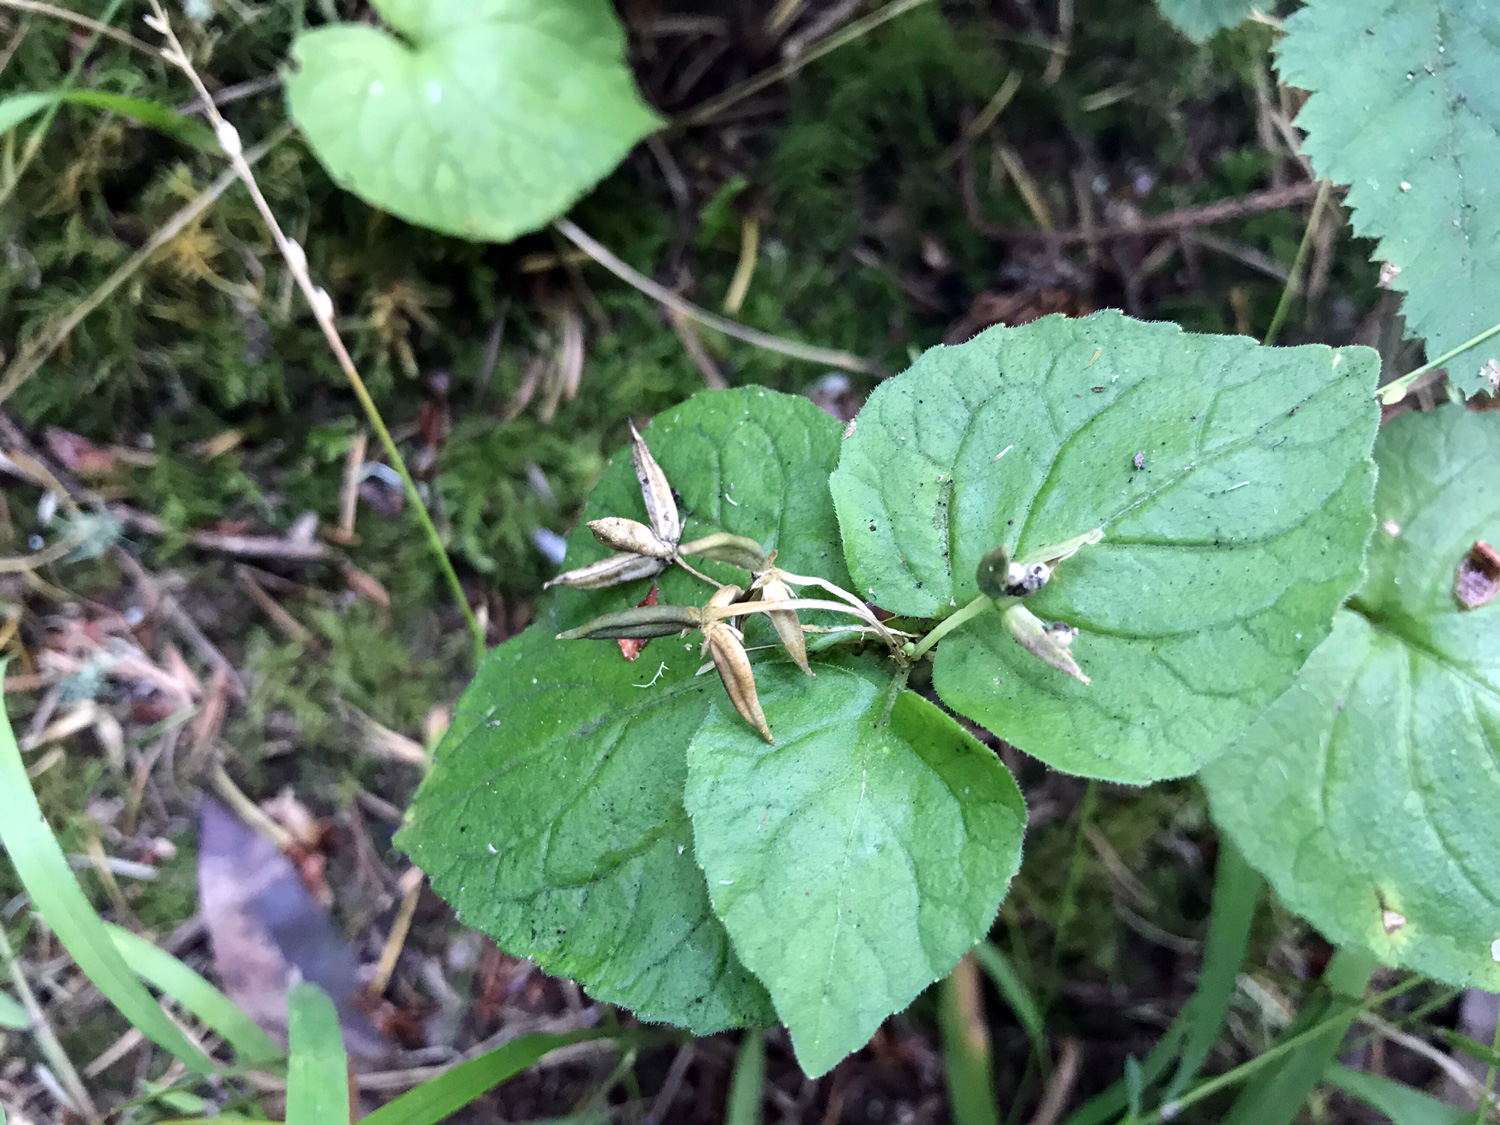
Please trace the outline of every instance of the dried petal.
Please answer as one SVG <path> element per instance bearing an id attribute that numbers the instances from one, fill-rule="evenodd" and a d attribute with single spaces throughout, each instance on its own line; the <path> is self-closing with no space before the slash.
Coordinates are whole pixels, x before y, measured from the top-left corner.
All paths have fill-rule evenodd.
<path id="1" fill-rule="evenodd" d="M 785 649 L 802 671 L 810 676 L 814 675 L 807 660 L 805 639 L 799 619 L 795 610 L 773 610 L 767 613 Z M 774 569 L 759 577 L 752 587 L 752 592 L 758 592 L 762 600 L 769 602 L 792 600 L 796 595 Z"/>
<path id="2" fill-rule="evenodd" d="M 693 555 L 734 566 L 753 572 L 761 570 L 768 561 L 759 544 L 749 538 L 724 532 L 718 532 L 683 545 L 679 549 L 681 554 Z"/>
<path id="3" fill-rule="evenodd" d="M 664 541 L 675 545 L 681 537 L 682 528 L 674 496 L 665 475 L 632 422 L 628 424 L 632 437 L 632 460 L 650 523 L 658 537 Z"/>
<path id="4" fill-rule="evenodd" d="M 668 564 L 666 560 L 648 557 L 633 553 L 620 553 L 559 575 L 544 584 L 544 589 L 559 585 L 585 590 L 600 589 L 643 578 L 653 577 L 663 571 Z"/>
<path id="5" fill-rule="evenodd" d="M 637 607 L 602 615 L 576 628 L 557 634 L 557 640 L 632 638 L 645 639 L 679 634 L 700 625 L 701 613 L 696 607 L 658 605 Z"/>
<path id="6" fill-rule="evenodd" d="M 615 550 L 634 553 L 660 559 L 671 559 L 675 550 L 674 545 L 662 541 L 652 528 L 633 520 L 620 517 L 607 517 L 589 521 L 588 527 L 598 541 Z"/>
<path id="7" fill-rule="evenodd" d="M 1071 654 L 1070 646 L 1078 631 L 1062 622 L 1048 626 L 1023 605 L 1017 604 L 1004 611 L 1003 618 L 1006 628 L 1021 645 L 1044 662 L 1086 684 L 1092 682 L 1083 673 Z"/>
<path id="8" fill-rule="evenodd" d="M 729 698 L 741 716 L 756 729 L 767 742 L 774 744 L 774 740 L 757 696 L 752 668 L 739 631 L 726 623 L 716 622 L 704 626 L 705 645 L 721 678 Z"/>
<path id="9" fill-rule="evenodd" d="M 638 658 L 649 640 L 636 638 L 619 638 L 617 642 L 625 659 L 632 662 Z M 638 607 L 658 606 L 659 589 L 654 581 L 645 599 L 638 603 Z"/>
<path id="10" fill-rule="evenodd" d="M 1500 553 L 1485 540 L 1477 540 L 1459 564 L 1455 578 L 1455 597 L 1461 609 L 1470 610 L 1478 608 L 1488 603 L 1500 592 Z"/>

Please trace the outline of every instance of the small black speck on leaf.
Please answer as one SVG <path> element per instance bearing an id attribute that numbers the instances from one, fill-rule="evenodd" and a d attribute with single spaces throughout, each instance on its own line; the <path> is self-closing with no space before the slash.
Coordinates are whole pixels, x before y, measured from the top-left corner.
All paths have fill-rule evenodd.
<path id="1" fill-rule="evenodd" d="M 1090 388 L 1093 393 L 1103 393 L 1106 389 L 1106 387 L 1102 385 L 1094 386 Z"/>

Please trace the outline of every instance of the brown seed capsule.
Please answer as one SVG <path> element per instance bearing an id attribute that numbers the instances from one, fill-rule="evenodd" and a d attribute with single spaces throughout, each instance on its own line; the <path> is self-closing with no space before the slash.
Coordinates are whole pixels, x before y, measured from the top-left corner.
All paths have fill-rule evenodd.
<path id="1" fill-rule="evenodd" d="M 769 744 L 775 742 L 758 699 L 751 665 L 740 632 L 726 622 L 707 622 L 703 627 L 705 641 L 704 646 L 712 660 L 730 699 L 738 712 Z"/>
<path id="2" fill-rule="evenodd" d="M 557 638 L 562 640 L 631 638 L 643 639 L 680 634 L 699 625 L 702 619 L 700 609 L 689 606 L 657 605 L 637 607 L 602 615 L 576 628 L 557 634 Z"/>
<path id="3" fill-rule="evenodd" d="M 1078 631 L 1064 623 L 1047 625 L 1023 605 L 1017 604 L 1004 611 L 1003 620 L 1008 631 L 1027 650 L 1048 664 L 1085 684 L 1092 682 L 1079 667 L 1070 651 L 1070 646 Z"/>
<path id="4" fill-rule="evenodd" d="M 661 540 L 651 528 L 637 521 L 621 517 L 605 517 L 588 522 L 588 527 L 598 541 L 618 551 L 634 553 L 660 559 L 671 559 L 675 550 L 674 546 Z"/>
<path id="5" fill-rule="evenodd" d="M 1460 562 L 1455 578 L 1455 598 L 1461 609 L 1472 610 L 1487 604 L 1500 592 L 1500 553 L 1486 540 L 1477 540 Z"/>
<path id="6" fill-rule="evenodd" d="M 656 461 L 634 425 L 631 421 L 629 426 L 632 437 L 632 456 L 633 464 L 651 526 L 661 540 L 675 545 L 681 537 L 682 528 L 674 496 L 665 474 Z"/>
<path id="7" fill-rule="evenodd" d="M 800 669 L 809 676 L 814 676 L 807 659 L 805 639 L 796 610 L 772 610 L 767 613 L 783 646 Z M 769 602 L 791 600 L 797 596 L 774 568 L 757 577 L 751 588 L 752 593 L 758 593 L 761 600 Z"/>
<path id="8" fill-rule="evenodd" d="M 682 545 L 679 549 L 681 554 L 697 556 L 734 566 L 753 572 L 761 570 L 768 561 L 759 544 L 750 538 L 719 532 Z"/>
<path id="9" fill-rule="evenodd" d="M 643 578 L 653 577 L 663 571 L 668 565 L 667 560 L 644 556 L 634 553 L 620 553 L 559 575 L 544 584 L 544 589 L 559 585 L 585 590 L 601 589 Z"/>

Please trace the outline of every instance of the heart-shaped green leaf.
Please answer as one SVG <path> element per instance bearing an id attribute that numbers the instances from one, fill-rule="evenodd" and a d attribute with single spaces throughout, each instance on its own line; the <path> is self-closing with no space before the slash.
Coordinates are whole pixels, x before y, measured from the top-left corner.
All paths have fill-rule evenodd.
<path id="1" fill-rule="evenodd" d="M 1477 540 L 1500 541 L 1500 426 L 1493 417 L 1445 406 L 1431 415 L 1402 415 L 1384 429 L 1375 449 L 1381 473 L 1374 507 L 1381 524 L 1370 549 L 1369 577 L 1291 687 L 1226 755 L 1202 772 L 1215 817 L 1286 902 L 1335 942 L 1364 945 L 1386 960 L 1459 985 L 1500 990 L 1500 676 L 1500 600 L 1466 611 L 1455 601 L 1455 572 Z"/>
<path id="2" fill-rule="evenodd" d="M 1026 809 L 1014 781 L 995 755 L 937 708 L 908 690 L 892 698 L 892 678 L 871 658 L 816 662 L 812 681 L 790 664 L 761 664 L 756 671 L 760 695 L 779 741 L 768 746 L 729 707 L 717 701 L 689 748 L 686 802 L 715 911 L 723 921 L 742 960 L 768 988 L 805 1072 L 815 1077 L 864 1044 L 886 1017 L 904 1007 L 986 933 L 1019 860 Z"/>
<path id="3" fill-rule="evenodd" d="M 736 960 L 722 926 L 711 912 L 682 804 L 688 741 L 722 691 L 716 675 L 698 675 L 698 636 L 653 639 L 637 662 L 627 663 L 614 641 L 556 641 L 557 630 L 640 601 L 650 583 L 641 581 L 590 593 L 563 589 L 540 625 L 494 650 L 459 703 L 453 723 L 417 796 L 400 841 L 466 922 L 494 936 L 503 949 L 582 982 L 595 996 L 704 1034 L 728 1026 L 774 1023 L 766 993 Z M 806 400 L 754 387 L 703 394 L 657 418 L 644 435 L 676 491 L 688 538 L 723 529 L 781 549 L 787 565 L 842 577 L 828 477 L 838 455 L 838 424 Z M 628 447 L 616 455 L 590 500 L 585 520 L 611 515 L 646 518 Z M 710 587 L 680 571 L 661 576 L 662 602 L 703 604 Z M 582 565 L 608 553 L 581 523 L 570 539 L 568 565 Z"/>
<path id="4" fill-rule="evenodd" d="M 608 0 L 374 0 L 373 5 L 395 33 L 350 23 L 304 32 L 292 47 L 297 70 L 286 79 L 291 112 L 331 176 L 360 197 L 411 222 L 468 239 L 506 241 L 546 224 L 614 168 L 636 142 L 662 123 L 640 99 L 624 59 L 624 36 Z"/>
<path id="5" fill-rule="evenodd" d="M 1493 186 L 1500 174 L 1500 7 L 1473 0 L 1318 0 L 1288 17 L 1277 54 L 1282 81 L 1312 92 L 1295 121 L 1306 133 L 1305 148 L 1318 175 L 1350 186 L 1346 199 L 1357 235 L 1378 240 L 1377 256 L 1391 264 L 1390 287 L 1406 294 L 1402 307 L 1409 332 L 1425 338 L 1430 358 L 1464 343 L 1500 320 L 1500 207 Z M 1500 388 L 1500 344 L 1493 338 L 1447 365 L 1449 379 L 1467 394 Z"/>
<path id="6" fill-rule="evenodd" d="M 1137 322 L 1110 311 L 1077 321 L 1054 316 L 1019 328 L 993 328 L 966 344 L 930 350 L 905 374 L 878 387 L 859 417 L 831 483 L 855 588 L 889 611 L 915 616 L 945 616 L 979 596 L 975 568 L 989 550 L 1005 544 L 1015 557 L 1102 528 L 1105 538 L 1061 565 L 1053 580 L 1025 603 L 1037 616 L 1081 629 L 1072 651 L 1093 684 L 1082 684 L 1033 657 L 1006 632 L 998 613 L 985 612 L 941 641 L 934 680 L 944 702 L 1060 770 L 1135 784 L 1188 773 L 1210 760 L 1286 687 L 1358 580 L 1369 531 L 1377 356 L 1367 348 L 1263 348 L 1242 337 L 1182 334 L 1175 326 Z"/>

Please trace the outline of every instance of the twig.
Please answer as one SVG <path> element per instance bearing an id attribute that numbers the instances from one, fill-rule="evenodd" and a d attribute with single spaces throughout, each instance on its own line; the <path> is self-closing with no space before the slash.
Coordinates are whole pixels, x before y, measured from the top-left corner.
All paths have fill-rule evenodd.
<path id="1" fill-rule="evenodd" d="M 368 987 L 369 995 L 376 997 L 382 996 L 388 986 L 400 953 L 405 943 L 420 896 L 425 876 L 419 868 L 413 867 L 404 872 L 400 880 L 402 899 L 385 944 L 373 978 Z"/>
<path id="2" fill-rule="evenodd" d="M 1290 307 L 1294 296 L 1299 288 L 1304 265 L 1318 228 L 1320 218 L 1332 186 L 1328 180 L 1322 180 L 1302 237 L 1263 341 L 1263 345 L 1271 345 L 1275 343 Z"/>
<path id="3" fill-rule="evenodd" d="M 43 1055 L 59 1073 L 60 1080 L 76 1110 L 91 1122 L 100 1122 L 102 1118 L 66 1053 L 53 1032 L 44 1012 L 25 978 L 4 929 L 0 926 L 0 959 L 5 962 L 17 994 L 28 1014 L 30 1029 Z"/>
<path id="4" fill-rule="evenodd" d="M 484 658 L 486 647 L 484 631 L 475 617 L 447 551 L 402 456 L 340 336 L 333 318 L 333 302 L 328 293 L 311 282 L 305 250 L 286 236 L 264 196 L 245 157 L 237 130 L 221 116 L 205 84 L 178 40 L 159 0 L 151 0 L 151 25 L 167 40 L 168 49 L 161 53 L 164 60 L 182 70 L 195 87 L 235 174 L 245 185 L 290 272 L 307 301 L 334 356 L 404 486 L 406 494 L 428 540 L 432 553 L 452 592 L 474 641 L 476 667 Z"/>
<path id="5" fill-rule="evenodd" d="M 1063 1039 L 1060 1046 L 1058 1064 L 1046 1086 L 1042 1100 L 1029 1125 L 1056 1125 L 1076 1082 L 1081 1058 L 1080 1044 L 1076 1039 L 1069 1037 Z"/>
<path id="6" fill-rule="evenodd" d="M 896 0 L 879 10 L 853 22 L 795 58 L 788 59 L 711 99 L 680 117 L 672 126 L 679 129 L 705 124 L 741 100 L 796 73 L 810 63 L 860 38 L 882 24 L 919 6 L 928 0 Z"/>
<path id="7" fill-rule="evenodd" d="M 1424 1040 L 1405 1032 L 1369 1011 L 1359 1015 L 1359 1020 L 1381 1036 L 1425 1058 L 1436 1066 L 1462 1089 L 1477 1098 L 1482 1094 L 1485 1086 L 1452 1057 Z"/>
<path id="8" fill-rule="evenodd" d="M 805 361 L 863 374 L 877 374 L 874 365 L 850 353 L 801 344 L 754 329 L 703 309 L 635 270 L 565 217 L 559 218 L 552 224 L 561 234 L 615 276 L 668 308 L 725 334 L 764 349 Z"/>
<path id="9" fill-rule="evenodd" d="M 120 546 L 111 550 L 112 560 L 152 597 L 165 616 L 187 640 L 206 664 L 225 675 L 235 698 L 242 700 L 247 697 L 244 683 L 234 666 L 207 637 L 171 594 L 161 589 L 156 581 L 130 553 Z"/>
<path id="10" fill-rule="evenodd" d="M 1252 215 L 1304 203 L 1316 197 L 1320 189 L 1320 182 L 1305 182 L 1251 193 L 1247 195 L 1206 205 L 1181 209 L 1131 223 L 1085 229 L 1049 231 L 1026 228 L 1001 227 L 971 215 L 975 228 L 984 236 L 1000 241 L 1042 243 L 1055 246 L 1067 246 L 1126 238 L 1160 235 L 1237 220 Z"/>

